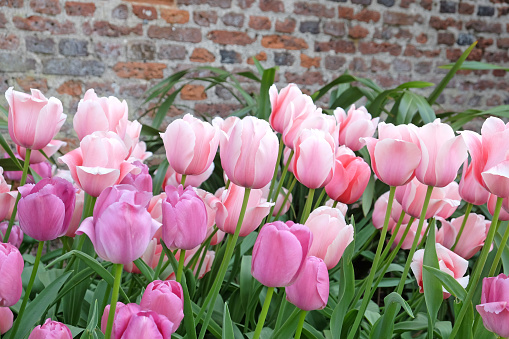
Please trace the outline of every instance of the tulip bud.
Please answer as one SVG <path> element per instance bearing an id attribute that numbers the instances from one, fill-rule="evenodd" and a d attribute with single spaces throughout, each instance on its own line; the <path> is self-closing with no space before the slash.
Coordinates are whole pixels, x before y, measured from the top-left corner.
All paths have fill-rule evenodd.
<path id="1" fill-rule="evenodd" d="M 168 318 L 173 324 L 172 333 L 177 330 L 184 316 L 183 309 L 183 301 L 184 299 L 182 287 L 177 281 L 165 281 L 157 280 L 150 283 L 147 287 L 143 295 L 140 303 L 140 307 L 146 310 L 153 311 Z"/>
<path id="2" fill-rule="evenodd" d="M 323 260 L 310 255 L 306 260 L 295 282 L 285 288 L 287 300 L 299 308 L 305 311 L 317 310 L 325 308 L 328 302 L 329 290 L 329 277 L 327 268 Z"/>
<path id="3" fill-rule="evenodd" d="M 152 192 L 152 177 L 150 176 L 148 166 L 138 161 L 134 161 L 133 165 L 140 169 L 141 172 L 137 174 L 128 173 L 120 183 L 121 184 L 128 184 L 134 186 L 137 190 L 142 191 Z"/>
<path id="4" fill-rule="evenodd" d="M 282 134 L 288 122 L 291 118 L 291 112 L 288 108 L 291 102 L 298 106 L 302 105 L 306 101 L 305 96 L 295 84 L 290 84 L 278 92 L 276 87 L 273 83 L 269 90 L 269 93 L 271 105 L 271 113 L 269 121 L 274 130 Z"/>
<path id="5" fill-rule="evenodd" d="M 49 317 L 42 326 L 40 325 L 34 328 L 34 329 L 29 336 L 28 339 L 72 339 L 73 337 L 71 332 L 67 326 L 61 322 L 53 321 Z"/>
<path id="6" fill-rule="evenodd" d="M 366 137 L 372 137 L 378 125 L 379 118 L 373 118 L 364 106 L 360 107 L 356 109 L 355 105 L 352 105 L 346 114 L 342 108 L 336 108 L 334 114 L 340 127 L 339 138 L 339 145 L 345 145 L 354 151 L 361 149 L 365 145 L 358 139 Z"/>
<path id="7" fill-rule="evenodd" d="M 22 289 L 22 283 L 21 276 L 24 266 L 24 261 L 18 249 L 14 246 L 8 243 L 0 243 L 0 307 L 12 306 L 16 304 L 21 297 Z"/>
<path id="8" fill-rule="evenodd" d="M 13 314 L 9 307 L 0 307 L 0 334 L 2 335 L 8 331 L 9 330 L 10 330 L 13 324 Z"/>
<path id="9" fill-rule="evenodd" d="M 23 232 L 19 226 L 15 224 L 13 224 L 11 230 L 11 232 L 9 236 L 8 242 L 18 248 L 19 248 L 23 240 Z M 6 233 L 8 226 L 9 222 L 5 220 L 5 222 L 0 223 L 0 242 L 3 242 L 3 237 Z"/>
<path id="10" fill-rule="evenodd" d="M 482 318 L 485 328 L 501 337 L 509 337 L 509 297 L 507 292 L 509 289 L 509 277 L 503 274 L 500 274 L 496 277 L 488 277 L 483 279 L 481 299 L 481 303 L 475 307 Z"/>

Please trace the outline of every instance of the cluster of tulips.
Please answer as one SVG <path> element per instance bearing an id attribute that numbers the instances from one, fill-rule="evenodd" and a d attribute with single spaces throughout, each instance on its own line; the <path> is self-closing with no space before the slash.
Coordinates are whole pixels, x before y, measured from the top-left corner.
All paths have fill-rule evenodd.
<path id="1" fill-rule="evenodd" d="M 470 302 L 492 245 L 499 220 L 509 220 L 509 163 L 505 141 L 509 141 L 509 126 L 497 118 L 487 118 L 480 134 L 468 130 L 456 135 L 450 126 L 437 120 L 423 126 L 386 124 L 371 116 L 365 108 L 336 109 L 332 115 L 324 113 L 292 83 L 278 92 L 274 85 L 269 92 L 272 109 L 269 122 L 254 117 L 215 119 L 210 124 L 188 114 L 171 122 L 161 135 L 169 164 L 163 182 L 164 192 L 154 196 L 152 176 L 144 162 L 151 154 L 140 137 L 142 125 L 136 121 L 129 121 L 127 104 L 113 97 L 98 97 L 91 88 L 80 102 L 72 122 L 81 146 L 57 159 L 69 169 L 54 172 L 46 160 L 65 144 L 53 139 L 66 119 L 60 101 L 33 89 L 31 95 L 9 90 L 5 93 L 9 105 L 8 130 L 17 152 L 8 151 L 7 157 L 24 161 L 23 171 L 0 173 L 0 220 L 10 219 L 0 224 L 0 236 L 4 242 L 0 247 L 0 333 L 9 332 L 14 339 L 28 302 L 45 241 L 61 238 L 64 244 L 75 237 L 73 249 L 80 252 L 89 238 L 98 257 L 113 264 L 114 281 L 110 304 L 104 310 L 100 328 L 107 338 L 169 338 L 179 327 L 184 315 L 186 297 L 182 285 L 184 266 L 192 269 L 199 279 L 210 270 L 216 255 L 211 246 L 220 244 L 229 233 L 217 276 L 194 321 L 203 323 L 200 338 L 206 333 L 212 312 L 239 238 L 258 232 L 252 252 L 251 274 L 268 289 L 253 337 L 260 338 L 274 289 L 284 288 L 287 300 L 302 310 L 295 337 L 300 337 L 307 312 L 326 308 L 329 296 L 329 271 L 338 265 L 343 254 L 354 238 L 354 227 L 346 223 L 347 206 L 358 202 L 371 179 L 371 172 L 391 189 L 375 203 L 372 220 L 381 233 L 369 275 L 361 287 L 364 297 L 348 337 L 355 337 L 372 295 L 375 278 L 381 278 L 400 249 L 410 250 L 397 292 L 402 295 L 408 273 L 412 270 L 422 293 L 427 287 L 423 280 L 424 249 L 418 249 L 424 241 L 436 243 L 437 268 L 451 276 L 467 291 Z M 487 329 L 503 336 L 509 336 L 508 316 L 507 276 L 502 275 L 484 279 L 482 301 L 477 307 Z M 140 273 L 145 266 L 154 270 L 156 279 L 147 285 L 139 304 L 118 302 L 122 272 Z M 35 264 L 15 322 L 10 307 L 21 299 L 24 261 L 18 249 L 24 234 L 39 242 Z M 49 319 L 32 331 L 30 338 L 72 338 L 71 332 L 64 324 Z M 292 203 L 292 191 L 297 181 L 309 190 L 299 221 L 291 221 L 287 215 Z M 212 174 L 218 149 L 226 185 L 213 193 L 198 188 Z M 471 211 L 472 206 L 487 204 L 494 217 L 491 222 Z M 509 235 L 507 231 L 498 250 L 489 276 L 497 273 L 497 266 Z M 477 268 L 467 277 L 468 260 L 481 250 Z M 448 221 L 462 200 L 467 203 L 466 214 Z M 453 334 L 457 332 L 467 310 L 466 301 L 457 316 Z M 355 153 L 365 146 L 369 153 L 371 165 Z M 21 181 L 17 192 L 10 189 L 6 179 Z M 176 270 L 165 270 L 173 255 L 179 264 Z M 462 164 L 463 170 L 459 184 L 454 181 Z M 318 199 L 313 195 L 317 189 L 324 189 Z M 435 232 L 435 219 L 441 222 L 441 228 Z M 452 295 L 444 288 L 443 298 Z M 325 194 L 331 199 L 322 204 Z"/>

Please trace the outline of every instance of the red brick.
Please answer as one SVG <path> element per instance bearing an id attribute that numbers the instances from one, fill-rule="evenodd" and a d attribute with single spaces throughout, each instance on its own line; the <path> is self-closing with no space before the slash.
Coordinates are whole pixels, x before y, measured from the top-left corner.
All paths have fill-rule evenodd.
<path id="1" fill-rule="evenodd" d="M 438 35 L 437 40 L 438 44 L 443 44 L 451 46 L 455 44 L 455 37 L 453 33 L 449 32 L 439 32 Z"/>
<path id="2" fill-rule="evenodd" d="M 416 38 L 416 42 L 421 43 L 419 44 L 423 44 L 427 42 L 428 40 L 428 38 L 426 34 L 424 33 L 419 34 Z"/>
<path id="3" fill-rule="evenodd" d="M 169 8 L 161 8 L 161 18 L 165 20 L 167 23 L 174 24 L 183 24 L 189 22 L 190 15 L 188 11 Z"/>
<path id="4" fill-rule="evenodd" d="M 329 8 L 324 5 L 318 3 L 302 2 L 298 2 L 294 4 L 294 13 L 297 14 L 310 16 L 319 17 L 334 18 L 334 12 L 333 8 Z"/>
<path id="5" fill-rule="evenodd" d="M 231 26 L 239 28 L 243 26 L 245 18 L 244 14 L 240 13 L 229 12 L 222 15 L 221 19 L 226 26 Z"/>
<path id="6" fill-rule="evenodd" d="M 6 33 L 4 34 L 0 34 L 0 49 L 9 50 L 16 50 L 19 46 L 19 39 L 16 35 L 12 34 L 8 34 Z"/>
<path id="7" fill-rule="evenodd" d="M 150 26 L 147 33 L 150 38 L 166 39 L 169 40 L 185 42 L 191 42 L 196 43 L 201 42 L 202 38 L 201 34 L 201 30 L 197 28 L 182 28 L 168 27 Z"/>
<path id="8" fill-rule="evenodd" d="M 463 52 L 461 49 L 447 49 L 446 52 L 446 57 L 448 60 L 455 61 L 459 59 Z M 480 49 L 474 49 L 467 58 L 467 60 L 472 61 L 480 61 L 482 58 L 483 51 Z"/>
<path id="9" fill-rule="evenodd" d="M 370 23 L 368 22 L 378 22 L 380 19 L 380 12 L 366 9 L 363 9 L 352 18 L 359 21 Z"/>
<path id="10" fill-rule="evenodd" d="M 201 26 L 208 27 L 212 24 L 216 23 L 218 18 L 217 13 L 216 11 L 195 11 L 193 14 L 193 19 L 195 23 Z"/>
<path id="11" fill-rule="evenodd" d="M 401 0 L 400 7 L 403 8 L 409 8 L 411 4 L 415 3 L 416 0 Z"/>
<path id="12" fill-rule="evenodd" d="M 393 79 L 390 75 L 380 75 L 382 74 L 375 76 L 375 81 L 383 88 L 389 88 L 394 86 L 399 83 Z"/>
<path id="13" fill-rule="evenodd" d="M 347 59 L 342 56 L 332 55 L 327 55 L 324 60 L 325 68 L 331 70 L 337 70 L 344 66 L 346 64 L 346 60 Z"/>
<path id="14" fill-rule="evenodd" d="M 332 50 L 336 52 L 337 53 L 355 53 L 356 47 L 355 49 L 355 45 L 352 41 L 342 40 L 332 40 L 334 41 L 326 42 L 315 42 L 314 48 L 315 52 L 327 52 Z"/>
<path id="15" fill-rule="evenodd" d="M 60 5 L 59 0 L 31 0 L 30 3 L 30 7 L 36 12 L 43 14 L 55 15 L 61 13 L 61 9 Z"/>
<path id="16" fill-rule="evenodd" d="M 207 99 L 207 96 L 205 92 L 205 88 L 203 85 L 199 85 L 188 84 L 184 85 L 180 93 L 181 99 L 184 100 L 203 100 Z"/>
<path id="17" fill-rule="evenodd" d="M 497 106 L 502 105 L 503 102 L 500 96 L 496 94 L 486 100 L 486 105 L 489 106 Z"/>
<path id="18" fill-rule="evenodd" d="M 438 30 L 445 30 L 449 27 L 454 27 L 460 30 L 462 29 L 462 21 L 457 21 L 451 18 L 448 18 L 443 20 L 438 17 L 434 16 L 433 15 L 430 19 L 429 24 L 432 28 L 434 28 Z"/>
<path id="19" fill-rule="evenodd" d="M 166 64 L 158 63 L 127 62 L 118 62 L 113 68 L 117 75 L 122 78 L 127 78 L 152 79 L 158 79 L 163 78 L 163 70 L 167 67 Z"/>
<path id="20" fill-rule="evenodd" d="M 324 33 L 335 37 L 344 36 L 346 32 L 345 29 L 345 24 L 342 22 L 333 21 L 329 21 L 324 23 L 323 27 L 323 31 Z"/>
<path id="21" fill-rule="evenodd" d="M 177 2 L 176 0 L 125 0 L 129 2 L 140 3 L 151 5 L 160 5 L 171 6 L 175 6 Z"/>
<path id="22" fill-rule="evenodd" d="M 505 49 L 509 48 L 509 38 L 498 38 L 497 41 L 497 47 L 500 48 Z"/>
<path id="23" fill-rule="evenodd" d="M 292 36 L 284 35 L 268 35 L 263 37 L 261 41 L 262 46 L 266 48 L 278 49 L 297 50 L 308 49 L 308 44 L 304 39 L 298 38 Z"/>
<path id="24" fill-rule="evenodd" d="M 493 45 L 494 41 L 492 38 L 487 38 L 479 37 L 477 47 L 483 49 L 484 49 L 492 45 Z"/>
<path id="25" fill-rule="evenodd" d="M 258 30 L 270 30 L 271 26 L 271 22 L 269 18 L 268 17 L 260 16 L 250 16 L 248 26 L 253 29 Z M 295 26 L 295 20 L 294 22 L 294 28 Z M 276 25 L 276 31 L 277 29 L 277 23 Z"/>
<path id="26" fill-rule="evenodd" d="M 148 86 L 146 84 L 134 83 L 132 84 L 123 84 L 119 89 L 119 93 L 120 97 L 140 98 L 144 97 L 144 95 L 146 91 Z"/>
<path id="27" fill-rule="evenodd" d="M 357 57 L 355 57 L 350 63 L 349 68 L 351 71 L 358 72 L 367 72 L 369 69 L 365 62 L 363 58 Z"/>
<path id="28" fill-rule="evenodd" d="M 92 27 L 88 21 L 82 25 L 83 31 L 86 35 L 90 35 L 94 32 L 101 36 L 113 37 L 126 36 L 132 34 L 139 35 L 143 35 L 143 28 L 141 23 L 137 25 L 132 27 L 126 26 L 120 26 L 112 24 L 106 21 L 95 21 Z"/>
<path id="29" fill-rule="evenodd" d="M 420 3 L 421 7 L 425 9 L 426 10 L 431 11 L 432 9 L 433 4 L 433 0 L 421 0 Z"/>
<path id="30" fill-rule="evenodd" d="M 299 64 L 303 67 L 308 68 L 314 67 L 319 68 L 321 59 L 320 57 L 311 57 L 304 54 L 301 54 L 300 56 L 301 64 Z"/>
<path id="31" fill-rule="evenodd" d="M 23 0 L 0 0 L 0 6 L 4 6 L 16 8 L 20 8 L 23 7 Z"/>
<path id="32" fill-rule="evenodd" d="M 373 58 L 371 62 L 371 71 L 376 72 L 389 70 L 390 66 L 390 63 L 386 63 L 379 60 L 375 58 Z"/>
<path id="33" fill-rule="evenodd" d="M 338 14 L 339 18 L 343 18 L 345 19 L 352 20 L 354 17 L 354 10 L 353 8 L 345 7 L 340 7 L 342 6 L 338 7 Z"/>
<path id="34" fill-rule="evenodd" d="M 364 38 L 369 34 L 369 30 L 359 25 L 358 25 L 351 27 L 349 30 L 349 37 L 353 38 L 354 39 L 360 39 Z"/>
<path id="35" fill-rule="evenodd" d="M 5 26 L 7 22 L 7 20 L 5 16 L 1 11 L 0 13 L 0 28 L 5 28 Z"/>
<path id="36" fill-rule="evenodd" d="M 83 90 L 82 88 L 83 84 L 81 81 L 73 80 L 68 80 L 60 85 L 57 91 L 60 94 L 67 94 L 71 96 L 79 96 L 82 94 Z"/>
<path id="37" fill-rule="evenodd" d="M 388 53 L 394 56 L 400 55 L 402 51 L 402 47 L 400 45 L 386 42 L 383 42 L 379 44 L 374 42 L 359 42 L 359 51 L 363 54 L 371 54 L 384 53 Z"/>
<path id="38" fill-rule="evenodd" d="M 285 10 L 283 1 L 277 0 L 260 0 L 260 4 L 259 6 L 262 11 L 281 12 L 282 14 Z"/>
<path id="39" fill-rule="evenodd" d="M 194 110 L 196 114 L 204 116 L 217 116 L 226 117 L 243 107 L 238 104 L 226 103 L 214 104 L 198 103 L 194 105 Z"/>
<path id="40" fill-rule="evenodd" d="M 385 24 L 396 25 L 412 25 L 415 23 L 423 23 L 423 19 L 422 16 L 418 15 L 419 14 L 414 15 L 398 12 L 385 12 L 384 15 L 384 22 Z"/>
<path id="41" fill-rule="evenodd" d="M 500 34 L 502 31 L 502 27 L 500 23 L 490 23 L 479 20 L 471 20 L 466 23 L 465 26 L 468 29 L 472 29 L 477 32 L 484 32 Z"/>
<path id="42" fill-rule="evenodd" d="M 157 11 L 155 7 L 151 6 L 137 5 L 132 5 L 133 13 L 134 14 L 141 19 L 146 20 L 153 20 L 157 19 Z"/>
<path id="43" fill-rule="evenodd" d="M 191 56 L 190 57 L 190 61 L 194 62 L 203 63 L 210 63 L 214 61 L 215 60 L 215 56 L 205 48 L 195 48 Z"/>
<path id="44" fill-rule="evenodd" d="M 458 10 L 459 14 L 473 14 L 474 12 L 475 6 L 476 5 L 467 3 L 461 2 L 459 4 Z"/>
<path id="45" fill-rule="evenodd" d="M 65 6 L 66 14 L 70 16 L 93 16 L 95 12 L 96 8 L 95 4 L 91 2 L 87 3 L 86 2 L 66 1 Z"/>
<path id="46" fill-rule="evenodd" d="M 509 14 L 509 6 L 505 6 L 507 7 L 502 7 L 498 8 L 498 17 L 505 16 Z"/>
<path id="47" fill-rule="evenodd" d="M 266 52 L 263 51 L 259 53 L 254 57 L 259 61 L 265 61 L 267 60 L 267 56 Z M 251 65 L 254 65 L 254 62 L 252 58 L 250 56 L 247 60 L 247 63 Z"/>
<path id="48" fill-rule="evenodd" d="M 491 52 L 486 51 L 484 57 L 486 61 L 486 62 L 497 63 L 509 62 L 509 57 L 508 53 L 503 51 Z"/>
<path id="49" fill-rule="evenodd" d="M 16 81 L 21 88 L 24 92 L 29 92 L 31 88 L 37 89 L 43 92 L 44 93 L 48 91 L 47 79 L 43 78 L 41 78 L 37 79 L 31 76 L 27 76 L 23 78 L 16 78 Z"/>
<path id="50" fill-rule="evenodd" d="M 507 73 L 507 71 L 503 70 L 493 70 L 493 75 L 496 77 L 505 77 Z"/>
<path id="51" fill-rule="evenodd" d="M 275 28 L 277 32 L 286 33 L 292 33 L 295 29 L 296 25 L 296 21 L 294 19 L 290 18 L 285 18 L 285 20 L 283 21 L 277 20 L 276 23 Z"/>
<path id="52" fill-rule="evenodd" d="M 13 22 L 15 26 L 19 29 L 33 31 L 46 31 L 56 35 L 67 34 L 71 34 L 76 33 L 74 23 L 68 20 L 64 21 L 60 20 L 55 20 L 35 15 L 25 18 L 17 16 L 13 18 Z"/>
<path id="53" fill-rule="evenodd" d="M 323 74 L 321 72 L 317 71 L 306 71 L 308 72 L 300 73 L 296 73 L 286 72 L 285 74 L 285 78 L 287 83 L 293 83 L 307 85 L 312 85 L 317 84 L 322 85 L 325 83 L 323 78 Z"/>
<path id="54" fill-rule="evenodd" d="M 256 40 L 250 37 L 247 33 L 235 31 L 214 30 L 207 33 L 207 38 L 211 40 L 215 43 L 226 45 L 242 45 L 244 46 L 252 43 Z"/>
<path id="55" fill-rule="evenodd" d="M 238 0 L 237 2 L 240 8 L 245 9 L 246 9 L 250 8 L 255 1 L 256 0 Z"/>
<path id="56" fill-rule="evenodd" d="M 408 44 L 405 49 L 404 53 L 402 54 L 405 56 L 416 57 L 418 58 L 422 56 L 431 57 L 437 57 L 440 53 L 441 49 L 433 50 L 421 50 L 410 44 Z"/>

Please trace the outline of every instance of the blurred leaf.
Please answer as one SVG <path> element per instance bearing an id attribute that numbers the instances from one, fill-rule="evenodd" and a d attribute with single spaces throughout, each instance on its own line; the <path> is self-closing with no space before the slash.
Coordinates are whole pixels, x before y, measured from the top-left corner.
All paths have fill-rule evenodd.
<path id="1" fill-rule="evenodd" d="M 259 106 L 259 111 L 257 117 L 261 119 L 268 120 L 271 112 L 271 108 L 269 96 L 269 90 L 270 86 L 274 83 L 276 69 L 274 67 L 272 68 L 266 69 L 263 71 L 260 89 Z"/>
<path id="2" fill-rule="evenodd" d="M 10 158 L 16 165 L 19 170 L 23 170 L 23 167 L 19 160 L 20 159 L 17 159 L 9 146 L 1 133 L 0 134 L 0 146 L 7 152 L 10 157 Z"/>
<path id="3" fill-rule="evenodd" d="M 348 107 L 356 102 L 365 95 L 363 93 L 359 88 L 355 87 L 351 87 L 346 90 L 330 105 L 330 109 L 334 109 L 338 107 L 340 107 L 344 109 L 348 109 Z"/>
<path id="4" fill-rule="evenodd" d="M 19 161 L 14 161 L 10 158 L 3 158 L 5 159 L 0 159 L 0 167 L 2 167 L 4 171 L 21 171 L 22 169 L 21 167 L 21 169 L 18 167 L 19 163 Z"/>
<path id="5" fill-rule="evenodd" d="M 423 88 L 428 87 L 435 86 L 435 84 L 430 82 L 418 81 L 411 81 L 402 84 L 397 87 L 397 89 L 401 89 L 418 88 Z"/>
<path id="6" fill-rule="evenodd" d="M 164 160 L 160 163 L 158 167 L 157 172 L 153 178 L 153 195 L 157 195 L 161 192 L 166 173 L 169 166 L 168 160 L 165 157 Z"/>
<path id="7" fill-rule="evenodd" d="M 428 312 L 428 337 L 432 339 L 434 326 L 437 319 L 438 313 L 443 300 L 442 286 L 439 280 L 436 279 L 434 275 L 423 269 L 422 275 L 425 300 Z M 440 269 L 435 245 L 435 222 L 433 218 L 429 227 L 429 232 L 426 243 L 424 252 L 423 265 L 429 266 L 438 269 Z"/>
<path id="8" fill-rule="evenodd" d="M 342 332 L 346 315 L 349 310 L 349 305 L 353 298 L 355 289 L 355 275 L 353 265 L 351 260 L 356 241 L 354 237 L 354 241 L 348 245 L 341 259 L 341 267 L 339 283 L 338 303 L 333 312 L 330 322 L 330 328 L 332 333 L 338 334 Z"/>
<path id="9" fill-rule="evenodd" d="M 509 71 L 509 68 L 503 67 L 499 65 L 490 64 L 476 61 L 464 61 L 459 69 L 466 70 L 504 70 Z M 451 69 L 453 68 L 455 64 L 451 63 L 446 65 L 439 66 L 439 68 L 446 69 Z"/>
<path id="10" fill-rule="evenodd" d="M 159 135 L 160 131 L 157 129 L 145 124 L 142 124 L 142 126 L 141 135 L 150 136 L 155 136 L 159 137 Z"/>
<path id="11" fill-rule="evenodd" d="M 154 274 L 154 270 L 149 266 L 140 258 L 137 259 L 133 262 L 147 280 L 148 282 L 152 282 L 153 280 Z"/>
<path id="12" fill-rule="evenodd" d="M 163 102 L 158 108 L 155 116 L 153 119 L 152 123 L 152 127 L 156 129 L 159 129 L 161 124 L 162 123 L 170 108 L 173 104 L 177 96 L 184 87 L 185 86 L 181 86 L 181 87 L 177 89 L 169 95 L 167 97 Z"/>
<path id="13" fill-rule="evenodd" d="M 375 181 L 373 176 L 370 176 L 368 184 L 364 192 L 363 193 L 361 200 L 362 204 L 362 210 L 365 217 L 369 212 L 371 208 L 373 201 L 374 197 Z"/>
<path id="14" fill-rule="evenodd" d="M 261 79 L 251 72 L 238 72 L 240 73 L 236 73 L 239 75 L 255 81 L 259 82 L 263 81 Z"/>
<path id="15" fill-rule="evenodd" d="M 399 101 L 399 106 L 396 117 L 396 124 L 407 124 L 411 122 L 414 116 L 417 111 L 417 104 L 416 99 L 411 92 L 405 91 L 401 97 Z"/>

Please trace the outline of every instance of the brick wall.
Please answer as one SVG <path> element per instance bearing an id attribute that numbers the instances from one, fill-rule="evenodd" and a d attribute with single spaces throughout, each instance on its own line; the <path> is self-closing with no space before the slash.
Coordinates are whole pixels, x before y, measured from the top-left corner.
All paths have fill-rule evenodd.
<path id="1" fill-rule="evenodd" d="M 386 88 L 411 80 L 439 81 L 445 72 L 436 67 L 456 60 L 464 49 L 475 40 L 480 40 L 469 59 L 509 66 L 509 0 L 454 1 L 408 0 L 321 0 L 311 1 L 289 0 L 177 0 L 101 1 L 27 0 L 0 0 L 0 92 L 5 91 L 9 85 L 24 91 L 35 87 L 62 100 L 71 119 L 80 98 L 86 89 L 92 87 L 101 95 L 114 95 L 128 100 L 132 115 L 136 117 L 145 90 L 173 72 L 198 65 L 210 65 L 236 71 L 254 69 L 250 58 L 256 55 L 266 67 L 278 65 L 277 82 L 282 85 L 293 81 L 311 92 L 347 70 L 354 74 L 370 78 Z M 444 109 L 484 108 L 509 102 L 509 84 L 505 71 L 464 71 L 454 78 L 446 92 L 438 101 Z M 204 93 L 202 84 L 187 86 L 179 96 L 178 103 L 208 113 L 226 113 L 238 107 L 225 89 L 217 88 Z M 185 109 L 171 111 L 175 114 L 184 113 Z M 247 82 L 245 88 L 254 89 L 254 85 Z"/>

